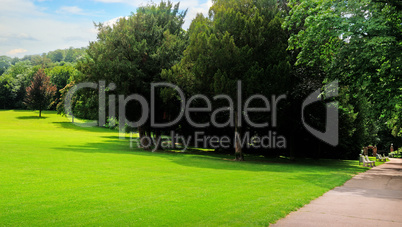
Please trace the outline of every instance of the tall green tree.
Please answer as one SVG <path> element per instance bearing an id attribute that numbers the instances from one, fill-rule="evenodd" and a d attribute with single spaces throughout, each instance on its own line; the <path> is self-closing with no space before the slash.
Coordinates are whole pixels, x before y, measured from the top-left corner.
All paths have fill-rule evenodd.
<path id="1" fill-rule="evenodd" d="M 352 86 L 359 92 L 365 93 L 369 99 L 378 109 L 377 116 L 384 116 L 386 121 L 396 109 L 396 105 L 402 101 L 401 91 L 402 83 L 399 79 L 402 75 L 402 55 L 402 12 L 398 1 L 350 0 L 346 1 L 314 0 L 290 0 L 291 11 L 283 27 L 295 31 L 289 42 L 289 50 L 299 50 L 297 65 L 303 64 L 318 67 L 325 71 L 330 78 L 339 79 L 343 85 Z"/>
<path id="2" fill-rule="evenodd" d="M 234 116 L 233 124 L 226 126 L 233 128 L 235 140 L 235 152 L 236 160 L 240 161 L 244 160 L 241 146 L 237 139 L 242 133 L 241 120 L 244 116 L 237 111 L 237 81 L 243 81 L 243 96 L 248 97 L 254 94 L 263 94 L 267 96 L 283 93 L 290 68 L 287 57 L 286 49 L 287 45 L 287 36 L 281 27 L 281 21 L 277 2 L 268 0 L 263 1 L 241 0 L 215 0 L 207 18 L 200 14 L 193 20 L 189 30 L 190 43 L 185 52 L 182 61 L 169 71 L 163 71 L 164 78 L 182 85 L 189 93 L 199 93 L 210 97 L 219 94 L 228 94 L 234 101 L 234 109 L 227 108 L 226 117 Z M 217 103 L 217 106 L 228 105 L 228 103 Z M 263 116 L 258 114 L 257 119 Z M 257 103 L 255 107 L 262 105 Z"/>
<path id="3" fill-rule="evenodd" d="M 57 89 L 56 95 L 55 96 L 55 100 L 52 106 L 56 107 L 60 100 L 61 95 L 60 90 L 64 88 L 70 82 L 71 82 L 74 77 L 76 77 L 79 72 L 73 65 L 69 64 L 66 64 L 62 66 L 56 66 L 52 68 L 45 70 L 46 74 L 50 77 L 52 84 L 56 85 Z"/>
<path id="4" fill-rule="evenodd" d="M 127 95 L 132 94 L 140 94 L 149 100 L 150 94 L 151 83 L 161 81 L 160 74 L 162 69 L 171 67 L 179 61 L 186 45 L 186 33 L 182 28 L 186 11 L 179 10 L 179 3 L 175 5 L 169 1 L 163 1 L 158 4 L 149 4 L 143 7 L 139 7 L 135 13 L 128 17 L 121 18 L 114 25 L 109 26 L 98 24 L 98 36 L 97 41 L 91 42 L 87 52 L 88 56 L 78 64 L 78 69 L 86 75 L 88 80 L 95 81 L 100 80 L 104 80 L 115 83 L 119 94 Z M 137 119 L 141 115 L 140 108 L 133 103 L 127 110 L 127 114 L 130 120 Z M 155 110 L 157 120 L 163 118 L 162 103 L 157 95 L 156 106 L 159 109 Z M 145 131 L 151 136 L 149 124 L 139 128 L 142 137 Z"/>
<path id="5" fill-rule="evenodd" d="M 354 112 L 362 120 L 357 120 L 354 127 L 361 135 L 353 138 L 355 143 L 360 145 L 367 144 L 367 138 L 373 138 L 368 131 L 370 127 L 359 130 L 360 125 L 375 124 L 380 126 L 388 124 L 391 129 L 397 121 L 391 119 L 401 115 L 398 106 L 402 99 L 402 83 L 399 79 L 402 75 L 402 70 L 400 66 L 402 62 L 402 13 L 398 1 L 356 0 L 341 1 L 323 0 L 289 0 L 289 6 L 291 10 L 283 26 L 292 33 L 289 42 L 289 50 L 297 54 L 296 66 L 315 68 L 323 72 L 329 80 L 339 79 L 341 85 L 353 93 L 351 98 L 343 97 L 339 98 L 349 100 L 354 106 Z M 362 107 L 361 103 L 365 103 L 373 108 Z"/>

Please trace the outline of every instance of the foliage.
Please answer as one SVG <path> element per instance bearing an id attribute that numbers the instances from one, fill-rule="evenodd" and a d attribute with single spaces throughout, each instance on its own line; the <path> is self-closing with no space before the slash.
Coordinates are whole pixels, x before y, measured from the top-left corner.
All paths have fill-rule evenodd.
<path id="1" fill-rule="evenodd" d="M 48 76 L 49 76 L 52 83 L 52 84 L 56 85 L 57 89 L 57 91 L 54 102 L 52 104 L 55 108 L 60 101 L 60 99 L 61 95 L 60 90 L 66 87 L 67 84 L 72 81 L 72 79 L 76 77 L 79 73 L 79 71 L 71 64 L 65 64 L 62 66 L 56 66 L 52 68 L 45 71 Z"/>
<path id="2" fill-rule="evenodd" d="M 74 63 L 76 62 L 84 56 L 85 56 L 86 47 L 80 48 L 75 48 L 71 47 L 67 49 L 60 49 L 39 55 L 27 55 L 20 59 L 13 59 L 14 63 L 16 61 L 29 61 L 34 65 L 42 65 L 42 67 L 47 68 L 54 66 L 63 62 L 67 62 Z"/>
<path id="3" fill-rule="evenodd" d="M 289 4 L 291 11 L 282 26 L 291 32 L 288 49 L 297 54 L 296 66 L 301 67 L 314 67 L 325 73 L 328 81 L 338 79 L 341 85 L 348 89 L 348 93 L 342 93 L 350 97 L 339 97 L 343 100 L 349 100 L 349 104 L 344 102 L 340 108 L 351 110 L 349 117 L 353 118 L 357 114 L 356 121 L 347 127 L 356 131 L 353 139 L 349 142 L 342 140 L 342 142 L 360 145 L 369 143 L 374 144 L 379 142 L 375 135 L 377 131 L 384 131 L 387 124 L 389 128 L 398 128 L 399 121 L 401 114 L 398 105 L 402 100 L 401 89 L 402 83 L 399 79 L 402 75 L 402 55 L 402 15 L 399 4 L 393 1 L 353 0 L 346 1 L 318 0 L 290 0 Z M 349 109 L 351 104 L 355 110 Z"/>
<path id="4" fill-rule="evenodd" d="M 28 107 L 32 109 L 38 109 L 39 111 L 39 117 L 41 117 L 41 112 L 47 107 L 50 102 L 52 97 L 55 95 L 57 88 L 56 86 L 51 84 L 50 79 L 44 72 L 43 69 L 39 69 L 37 73 L 36 73 L 30 86 L 26 88 L 26 97 L 24 101 L 24 104 Z"/>
<path id="5" fill-rule="evenodd" d="M 287 35 L 282 29 L 276 1 L 254 1 L 248 0 L 234 1 L 219 1 L 214 1 L 207 18 L 200 14 L 192 21 L 189 30 L 190 42 L 180 63 L 174 66 L 171 70 L 163 72 L 163 77 L 182 86 L 189 94 L 201 94 L 211 97 L 218 94 L 228 94 L 236 104 L 237 82 L 242 81 L 244 85 L 244 97 L 248 97 L 253 94 L 262 94 L 268 97 L 272 94 L 284 93 L 290 69 L 286 51 L 287 43 Z M 237 105 L 232 110 L 228 109 L 225 114 L 226 118 L 234 114 L 239 120 L 242 113 L 237 113 Z M 236 160 L 243 160 L 243 155 L 240 147 L 236 145 Z M 241 134 L 240 126 L 235 119 L 234 131 Z M 257 119 L 261 120 L 265 117 L 261 114 L 253 117 Z M 216 102 L 216 106 L 228 105 Z M 165 90 L 166 95 L 170 93 Z"/>
<path id="6" fill-rule="evenodd" d="M 49 68 L 54 66 L 54 64 L 50 58 L 48 58 L 47 54 L 43 53 L 45 54 L 40 55 L 36 55 L 26 56 L 25 57 L 21 59 L 25 61 L 30 61 L 32 65 L 36 66 L 40 66 L 43 68 Z"/>
<path id="7" fill-rule="evenodd" d="M 84 80 L 85 78 L 83 74 L 78 73 L 74 75 L 68 80 L 70 81 L 63 89 L 59 90 L 60 94 L 59 102 L 57 103 L 56 107 L 58 114 L 67 115 L 73 115 L 78 118 L 90 120 L 99 120 L 98 113 L 98 105 L 99 101 L 98 97 L 98 91 L 91 89 L 82 89 L 76 92 L 73 97 L 71 97 L 71 112 L 67 113 L 65 109 L 65 103 L 67 96 L 68 92 L 78 83 Z"/>
<path id="8" fill-rule="evenodd" d="M 379 144 L 380 140 L 378 137 L 379 123 L 376 119 L 372 110 L 375 107 L 369 102 L 365 96 L 361 94 L 357 95 L 352 95 L 348 89 L 344 87 L 340 95 L 340 103 L 339 107 L 340 111 L 340 143 L 338 148 L 341 153 L 340 157 L 344 159 L 351 159 L 357 157 L 362 147 L 370 145 L 370 144 L 375 145 Z"/>
<path id="9" fill-rule="evenodd" d="M 98 34 L 97 41 L 90 43 L 86 57 L 79 62 L 77 67 L 82 73 L 86 75 L 85 81 L 96 81 L 105 80 L 107 83 L 114 82 L 119 89 L 119 95 L 141 94 L 146 100 L 150 100 L 150 83 L 161 81 L 160 74 L 163 69 L 171 67 L 179 61 L 186 44 L 186 34 L 182 28 L 186 11 L 179 10 L 179 4 L 173 5 L 171 1 L 166 2 L 162 1 L 159 5 L 153 4 L 138 8 L 130 17 L 122 18 L 112 26 L 108 26 L 101 24 L 97 24 Z M 127 108 L 126 113 L 128 120 L 138 119 L 141 113 L 138 103 L 131 103 Z M 163 117 L 162 102 L 157 94 L 156 106 L 160 109 L 155 111 L 159 120 Z M 146 125 L 140 128 L 141 131 L 147 131 L 149 137 L 152 129 Z"/>
<path id="10" fill-rule="evenodd" d="M 9 108 L 13 107 L 15 96 L 15 94 L 13 90 L 14 84 L 13 86 L 14 80 L 15 79 L 10 76 L 12 75 L 6 74 L 1 76 L 0 77 L 0 108 L 6 109 Z"/>
<path id="11" fill-rule="evenodd" d="M 1 75 L 6 71 L 8 67 L 9 67 L 13 64 L 11 62 L 12 58 L 7 56 L 0 56 L 0 75 Z"/>
<path id="12" fill-rule="evenodd" d="M 103 126 L 106 128 L 113 129 L 118 128 L 119 121 L 118 120 L 116 117 L 108 117 L 107 121 L 106 119 L 106 124 Z"/>
<path id="13" fill-rule="evenodd" d="M 64 88 L 66 84 L 72 81 L 71 77 L 76 77 L 78 72 L 75 68 L 75 62 L 84 56 L 86 48 L 71 48 L 70 49 L 53 51 L 39 55 L 27 55 L 20 59 L 18 58 L 12 58 L 5 56 L 0 56 L 0 108 L 9 109 L 25 109 L 26 107 L 23 103 L 26 91 L 26 87 L 30 85 L 30 83 L 38 69 L 43 68 L 45 69 L 45 73 L 51 77 L 51 81 L 56 84 L 58 90 Z M 59 102 L 60 93 L 58 91 L 53 104 L 56 106 Z M 66 61 L 60 61 L 60 54 L 65 55 L 64 60 Z M 51 58 L 58 61 L 59 62 L 53 62 Z"/>
<path id="14" fill-rule="evenodd" d="M 16 65 L 11 65 L 0 77 L 3 85 L 0 87 L 0 91 L 2 94 L 2 103 L 1 108 L 22 108 L 26 107 L 22 103 L 26 93 L 25 88 L 28 86 L 34 75 L 38 69 L 38 67 L 33 67 L 29 61 L 20 61 L 14 64 Z"/>
<path id="15" fill-rule="evenodd" d="M 290 37 L 289 50 L 299 49 L 297 64 L 304 64 L 319 67 L 326 72 L 330 78 L 340 80 L 342 84 L 348 86 L 358 93 L 364 94 L 375 107 L 375 116 L 384 122 L 391 118 L 394 111 L 399 112 L 396 105 L 402 101 L 401 91 L 402 83 L 399 79 L 402 75 L 402 58 L 401 54 L 402 50 L 402 12 L 398 9 L 398 5 L 388 1 L 356 0 L 344 1 L 316 0 L 290 0 L 291 11 L 283 27 L 296 32 Z"/>
<path id="16" fill-rule="evenodd" d="M 47 57 L 53 62 L 59 62 L 63 61 L 64 57 L 64 51 L 59 49 L 59 50 L 52 51 L 47 54 Z"/>

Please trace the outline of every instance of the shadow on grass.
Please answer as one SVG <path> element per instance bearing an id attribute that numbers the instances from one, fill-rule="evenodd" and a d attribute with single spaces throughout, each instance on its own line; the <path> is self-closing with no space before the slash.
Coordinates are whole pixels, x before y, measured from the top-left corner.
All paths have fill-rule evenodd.
<path id="1" fill-rule="evenodd" d="M 182 166 L 222 170 L 236 170 L 240 171 L 267 172 L 287 172 L 296 173 L 300 171 L 308 173 L 313 173 L 319 171 L 325 172 L 340 171 L 344 174 L 354 174 L 359 172 L 363 172 L 365 168 L 357 166 L 357 161 L 325 160 L 319 160 L 303 159 L 292 161 L 282 158 L 266 158 L 250 156 L 246 156 L 246 162 L 239 162 L 233 161 L 234 155 L 219 154 L 211 152 L 204 152 L 194 149 L 184 152 L 158 151 L 154 152 L 150 151 L 146 151 L 138 147 L 137 143 L 133 141 L 133 148 L 130 148 L 130 144 L 129 139 L 121 139 L 117 136 L 103 136 L 106 140 L 101 143 L 88 143 L 84 146 L 76 146 L 72 145 L 58 149 L 74 152 L 92 153 L 126 154 L 139 156 L 164 158 L 172 162 Z"/>
<path id="2" fill-rule="evenodd" d="M 304 172 L 331 171 L 341 170 L 345 173 L 356 174 L 354 173 L 362 172 L 366 169 L 357 165 L 358 161 L 342 160 L 329 160 L 299 159 L 294 161 L 284 158 L 266 158 L 250 155 L 246 155 L 246 162 L 238 162 L 234 161 L 234 155 L 222 154 L 204 151 L 192 148 L 182 152 L 175 150 L 166 150 L 153 152 L 144 150 L 138 147 L 135 136 L 132 144 L 133 148 L 130 148 L 130 141 L 126 133 L 126 139 L 120 139 L 116 131 L 116 136 L 101 136 L 105 140 L 100 143 L 88 143 L 83 146 L 78 146 L 72 145 L 58 149 L 75 152 L 94 153 L 129 154 L 143 156 L 155 156 L 165 158 L 174 163 L 185 166 L 201 168 L 233 170 L 250 171 L 292 172 L 299 172 L 302 168 Z M 110 133 L 114 130 L 98 127 L 91 127 L 87 128 L 77 126 L 69 122 L 54 122 L 52 123 L 64 128 L 75 130 L 102 133 Z"/>
<path id="3" fill-rule="evenodd" d="M 70 122 L 52 122 L 53 124 L 58 125 L 58 126 L 63 128 L 68 129 L 79 131 L 95 132 L 100 133 L 111 133 L 112 131 L 105 128 L 99 127 L 82 127 L 78 125 L 76 125 Z"/>
<path id="4" fill-rule="evenodd" d="M 20 116 L 18 117 L 17 118 L 17 119 L 24 120 L 28 120 L 41 119 L 45 119 L 49 117 L 44 116 L 38 117 L 40 116 Z"/>
<path id="5" fill-rule="evenodd" d="M 150 157 L 162 158 L 178 165 L 193 168 L 202 168 L 216 170 L 216 174 L 220 174 L 219 170 L 226 171 L 233 171 L 233 175 L 239 173 L 242 177 L 242 172 L 263 173 L 273 174 L 273 179 L 284 179 L 284 182 L 293 182 L 294 186 L 298 188 L 302 191 L 306 185 L 314 185 L 324 190 L 323 193 L 343 184 L 354 175 L 363 172 L 369 168 L 358 166 L 358 160 L 330 160 L 300 159 L 293 161 L 283 158 L 263 158 L 251 156 L 246 156 L 246 162 L 235 162 L 232 155 L 226 155 L 192 149 L 186 152 L 156 151 L 158 152 L 145 151 L 137 147 L 137 143 L 133 142 L 133 148 L 130 148 L 128 139 L 122 140 L 117 136 L 102 136 L 105 140 L 100 143 L 87 143 L 83 146 L 78 146 L 72 145 L 57 149 L 73 152 L 124 155 L 133 155 L 134 157 L 127 160 L 128 161 L 136 160 L 141 163 L 141 157 L 146 158 L 148 162 Z M 392 196 L 384 195 L 379 195 L 377 191 L 367 189 L 359 190 L 352 192 L 368 198 L 385 198 L 391 200 L 396 199 Z M 349 188 L 342 187 L 335 190 L 350 190 Z M 315 195 L 307 200 L 312 200 L 321 195 Z M 80 131 L 86 129 L 76 129 Z"/>

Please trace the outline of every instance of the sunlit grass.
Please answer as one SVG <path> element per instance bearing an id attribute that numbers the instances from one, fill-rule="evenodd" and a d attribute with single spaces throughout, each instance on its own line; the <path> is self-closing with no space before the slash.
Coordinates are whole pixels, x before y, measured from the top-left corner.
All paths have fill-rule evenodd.
<path id="1" fill-rule="evenodd" d="M 43 118 L 36 117 L 37 113 L 29 111 L 0 111 L 0 226 L 64 225 L 66 226 L 99 225 L 116 226 L 128 225 L 179 226 L 214 226 L 218 225 L 237 226 L 266 226 L 281 218 L 331 189 L 342 184 L 353 175 L 368 168 L 358 167 L 358 161 L 315 161 L 309 160 L 294 162 L 283 160 L 256 160 L 242 163 L 230 161 L 230 156 L 196 153 L 145 152 L 138 149 L 130 149 L 129 140 L 120 140 L 117 131 L 100 128 L 80 128 L 70 123 L 64 118 L 52 112 L 43 112 Z"/>

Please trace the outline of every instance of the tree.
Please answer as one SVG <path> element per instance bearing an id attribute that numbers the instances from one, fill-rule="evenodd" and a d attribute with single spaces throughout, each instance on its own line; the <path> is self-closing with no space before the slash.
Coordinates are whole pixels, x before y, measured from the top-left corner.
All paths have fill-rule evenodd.
<path id="1" fill-rule="evenodd" d="M 71 46 L 67 51 L 66 49 L 66 54 L 64 60 L 64 61 L 69 62 L 74 62 L 75 60 L 74 54 L 74 50 Z"/>
<path id="2" fill-rule="evenodd" d="M 402 55 L 402 13 L 399 1 L 377 0 L 358 0 L 340 1 L 322 0 L 318 1 L 310 0 L 290 0 L 291 14 L 287 17 L 284 27 L 295 32 L 290 38 L 289 49 L 299 51 L 297 65 L 306 65 L 320 68 L 332 79 L 338 79 L 343 84 L 358 92 L 363 92 L 378 110 L 377 117 L 383 116 L 383 120 L 391 119 L 393 111 L 398 111 L 397 104 L 402 103 L 402 97 L 400 90 L 402 83 L 399 79 L 402 75 Z"/>
<path id="3" fill-rule="evenodd" d="M 30 61 L 30 63 L 34 66 L 40 66 L 43 68 L 49 68 L 53 66 L 52 60 L 49 58 L 48 57 L 46 53 L 41 54 L 43 55 L 33 55 L 23 56 L 25 57 L 21 59 L 25 61 Z"/>
<path id="4" fill-rule="evenodd" d="M 33 77 L 33 74 L 36 73 L 37 68 L 31 66 L 30 61 L 26 60 L 24 61 L 20 61 L 9 67 L 3 75 L 7 80 L 8 85 L 2 88 L 9 87 L 5 90 L 12 93 L 6 97 L 12 97 L 12 99 L 7 99 L 8 104 L 6 108 L 25 108 L 23 101 L 26 92 L 25 89 L 29 84 Z M 5 92 L 7 91 L 2 91 Z"/>
<path id="5" fill-rule="evenodd" d="M 61 94 L 60 91 L 62 89 L 70 82 L 72 81 L 72 77 L 73 79 L 79 72 L 74 66 L 68 63 L 62 66 L 56 66 L 52 68 L 45 70 L 46 74 L 50 77 L 51 83 L 55 85 L 57 88 L 56 97 L 55 95 L 55 100 L 52 104 L 52 106 L 56 107 L 60 101 Z"/>
<path id="6" fill-rule="evenodd" d="M 0 108 L 5 109 L 9 108 L 13 108 L 14 101 L 15 97 L 15 93 L 13 91 L 13 87 L 14 79 L 8 74 L 3 74 L 5 75 L 0 75 Z"/>
<path id="7" fill-rule="evenodd" d="M 349 109 L 348 114 L 351 118 L 355 118 L 354 123 L 348 127 L 355 131 L 350 144 L 357 144 L 356 153 L 360 150 L 358 146 L 367 142 L 368 139 L 376 141 L 375 135 L 371 133 L 379 129 L 367 131 L 371 128 L 388 124 L 391 129 L 398 124 L 398 116 L 402 116 L 399 105 L 402 101 L 400 90 L 402 83 L 398 78 L 402 78 L 402 54 L 402 13 L 399 1 L 385 0 L 353 0 L 343 1 L 321 0 L 291 0 L 289 5 L 291 10 L 283 26 L 292 33 L 288 49 L 297 55 L 296 67 L 307 67 L 314 68 L 324 73 L 328 81 L 339 80 L 341 86 L 349 91 L 339 98 L 347 101 L 347 103 L 341 101 L 340 110 Z M 350 103 L 354 108 L 348 107 Z"/>
<path id="8" fill-rule="evenodd" d="M 7 69 L 7 68 L 11 66 L 11 64 L 12 58 L 5 56 L 0 56 L 0 75 L 2 75 Z"/>
<path id="9" fill-rule="evenodd" d="M 234 101 L 234 107 L 226 112 L 226 117 L 235 115 L 234 124 L 225 128 L 231 128 L 235 138 L 234 144 L 236 160 L 240 161 L 244 160 L 242 149 L 238 140 L 243 128 L 254 128 L 242 122 L 243 114 L 237 111 L 237 81 L 243 81 L 243 96 L 245 97 L 256 94 L 262 94 L 266 96 L 283 93 L 290 68 L 286 51 L 287 43 L 287 36 L 281 27 L 281 20 L 278 14 L 279 10 L 276 1 L 230 0 L 215 0 L 207 18 L 200 14 L 193 20 L 189 30 L 190 43 L 185 52 L 182 61 L 169 71 L 164 71 L 163 76 L 169 80 L 184 85 L 187 92 L 205 95 L 210 98 L 218 94 L 228 94 Z M 260 120 L 265 118 L 262 114 L 247 117 Z M 258 107 L 263 103 L 253 103 L 254 107 Z M 215 103 L 216 107 L 228 104 Z"/>
<path id="10" fill-rule="evenodd" d="M 46 108 L 47 108 L 51 100 L 51 99 L 55 94 L 57 89 L 56 86 L 51 84 L 50 79 L 44 72 L 42 68 L 41 70 L 40 68 L 34 77 L 33 81 L 31 82 L 31 86 L 27 87 L 26 90 L 27 93 L 25 98 L 24 103 L 28 108 L 35 109 L 33 110 L 38 109 L 39 111 L 39 117 L 41 117 L 41 112 Z"/>
<path id="11" fill-rule="evenodd" d="M 64 51 L 59 49 L 58 50 L 52 51 L 47 54 L 47 57 L 51 59 L 52 62 L 59 62 L 63 61 L 64 57 Z"/>
<path id="12" fill-rule="evenodd" d="M 179 11 L 179 4 L 174 5 L 169 1 L 165 2 L 163 1 L 159 4 L 150 4 L 144 7 L 137 8 L 137 12 L 126 18 L 120 18 L 118 22 L 112 26 L 98 24 L 98 36 L 97 41 L 90 43 L 86 57 L 78 63 L 77 67 L 83 74 L 87 75 L 86 80 L 96 81 L 103 80 L 115 83 L 119 89 L 119 93 L 124 95 L 139 94 L 149 101 L 150 99 L 150 83 L 161 81 L 160 74 L 163 69 L 170 68 L 179 61 L 186 46 L 186 33 L 182 28 L 186 11 Z M 127 117 L 131 120 L 137 119 L 141 114 L 140 109 L 136 103 L 131 103 L 127 109 Z M 146 124 L 139 127 L 140 136 L 143 137 L 146 133 L 150 138 L 152 129 L 148 121 Z M 157 93 L 156 106 L 159 110 L 154 110 L 157 115 L 157 119 L 163 118 L 162 103 Z M 155 135 L 159 135 L 158 130 L 155 130 Z M 125 122 L 121 118 L 122 126 Z"/>

